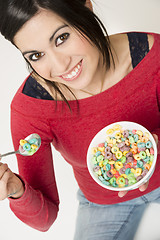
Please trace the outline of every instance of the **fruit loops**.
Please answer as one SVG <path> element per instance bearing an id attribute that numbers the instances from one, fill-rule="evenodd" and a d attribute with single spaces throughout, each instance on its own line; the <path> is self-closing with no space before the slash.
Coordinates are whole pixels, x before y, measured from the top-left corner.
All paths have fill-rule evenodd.
<path id="1" fill-rule="evenodd" d="M 38 143 L 36 138 L 33 138 L 28 141 L 21 139 L 19 143 L 20 143 L 20 150 L 22 153 L 26 152 L 28 156 L 29 155 L 33 155 L 38 149 Z"/>
<path id="2" fill-rule="evenodd" d="M 146 131 L 144 134 L 141 130 L 128 130 L 130 129 L 123 130 L 120 125 L 114 125 L 112 129 L 108 129 L 106 133 L 107 133 L 106 141 L 100 144 L 96 147 L 92 148 L 92 155 L 93 153 L 92 161 L 94 165 L 93 171 L 96 173 L 100 181 L 105 185 L 115 187 L 126 187 L 134 184 L 141 180 L 148 172 L 152 164 L 154 157 L 154 151 L 152 143 L 149 139 L 149 135 Z"/>

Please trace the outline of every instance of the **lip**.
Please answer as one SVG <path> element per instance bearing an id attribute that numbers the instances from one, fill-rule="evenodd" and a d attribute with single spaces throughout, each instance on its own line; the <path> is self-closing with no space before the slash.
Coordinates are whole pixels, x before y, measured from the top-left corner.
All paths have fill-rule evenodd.
<path id="1" fill-rule="evenodd" d="M 77 65 L 65 74 L 60 76 L 63 80 L 67 81 L 71 81 L 77 78 L 78 78 L 82 71 L 82 61 L 84 60 L 81 60 Z M 67 77 L 67 75 L 70 75 L 74 70 L 75 69 L 76 69 L 79 64 L 80 68 L 79 67 L 78 71 L 75 76 L 74 76 L 70 78 Z"/>

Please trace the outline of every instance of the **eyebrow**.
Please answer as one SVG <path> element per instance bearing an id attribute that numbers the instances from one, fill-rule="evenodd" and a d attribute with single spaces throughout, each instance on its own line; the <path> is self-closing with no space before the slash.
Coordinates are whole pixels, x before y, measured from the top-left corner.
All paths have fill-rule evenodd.
<path id="1" fill-rule="evenodd" d="M 66 27 L 68 27 L 68 25 L 66 24 L 63 25 L 57 28 L 50 38 L 49 37 L 49 41 L 50 43 L 53 39 L 56 33 L 60 30 Z M 28 50 L 30 51 L 26 51 L 22 52 L 22 54 L 23 56 L 29 53 L 35 53 L 40 51 L 34 50 Z"/>

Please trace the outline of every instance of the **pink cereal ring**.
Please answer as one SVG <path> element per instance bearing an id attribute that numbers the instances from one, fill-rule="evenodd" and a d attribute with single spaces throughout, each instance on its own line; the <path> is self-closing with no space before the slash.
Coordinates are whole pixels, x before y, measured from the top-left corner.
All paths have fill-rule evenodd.
<path id="1" fill-rule="evenodd" d="M 98 143 L 98 147 L 103 148 L 104 147 L 104 143 L 100 143 L 99 145 Z"/>
<path id="2" fill-rule="evenodd" d="M 136 134 L 137 130 L 135 129 L 133 129 L 132 132 L 134 134 Z"/>
<path id="3" fill-rule="evenodd" d="M 152 148 L 150 148 L 150 154 L 153 155 L 154 153 L 154 149 Z"/>

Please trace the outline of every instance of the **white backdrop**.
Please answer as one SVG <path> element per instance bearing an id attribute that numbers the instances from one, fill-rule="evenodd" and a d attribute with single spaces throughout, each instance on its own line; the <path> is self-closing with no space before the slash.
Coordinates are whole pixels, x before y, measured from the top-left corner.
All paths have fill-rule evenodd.
<path id="1" fill-rule="evenodd" d="M 78 203 L 76 199 L 76 192 L 78 188 L 77 184 L 74 179 L 71 167 L 63 160 L 59 153 L 54 151 L 55 166 L 57 182 L 61 201 L 59 215 L 56 221 L 49 231 L 45 233 L 39 232 L 27 226 L 14 216 L 9 207 L 8 200 L 0 202 L 0 239 L 5 240 L 13 239 L 20 240 L 36 239 L 43 240 L 63 239 L 72 240 L 74 232 L 77 207 Z M 110 34 L 135 30 L 140 31 L 155 32 L 160 33 L 160 0 L 94 0 L 94 9 L 103 21 Z M 21 55 L 14 46 L 13 46 L 0 35 L 0 81 L 1 85 L 0 98 L 0 153 L 4 153 L 13 149 L 10 131 L 10 103 L 17 89 L 28 74 L 26 66 Z M 159 224 L 160 206 L 154 204 L 148 210 L 143 218 L 139 229 L 136 236 L 135 240 L 160 240 L 160 229 Z M 18 172 L 15 155 L 3 159 L 3 162 L 7 162 L 9 166 L 14 172 Z"/>

